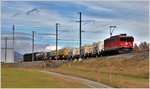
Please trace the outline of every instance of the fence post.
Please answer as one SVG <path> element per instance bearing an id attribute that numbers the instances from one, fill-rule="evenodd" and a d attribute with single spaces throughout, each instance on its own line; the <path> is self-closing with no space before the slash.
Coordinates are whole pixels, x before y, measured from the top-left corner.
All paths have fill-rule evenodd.
<path id="1" fill-rule="evenodd" d="M 110 65 L 110 83 L 111 85 L 112 77 L 112 67 Z"/>
<path id="2" fill-rule="evenodd" d="M 46 69 L 46 62 L 44 60 L 44 72 Z"/>
<path id="3" fill-rule="evenodd" d="M 99 67 L 98 72 L 98 82 L 100 82 L 100 74 L 101 72 Z"/>
<path id="4" fill-rule="evenodd" d="M 68 63 L 68 75 L 70 75 L 70 63 Z"/>

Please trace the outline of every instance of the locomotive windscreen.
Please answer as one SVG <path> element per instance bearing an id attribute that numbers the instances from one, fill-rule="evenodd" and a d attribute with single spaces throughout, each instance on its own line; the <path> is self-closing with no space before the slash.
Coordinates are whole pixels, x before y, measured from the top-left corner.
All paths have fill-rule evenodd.
<path id="1" fill-rule="evenodd" d="M 122 37 L 121 36 L 120 41 L 125 42 L 131 42 L 132 41 L 132 37 Z"/>

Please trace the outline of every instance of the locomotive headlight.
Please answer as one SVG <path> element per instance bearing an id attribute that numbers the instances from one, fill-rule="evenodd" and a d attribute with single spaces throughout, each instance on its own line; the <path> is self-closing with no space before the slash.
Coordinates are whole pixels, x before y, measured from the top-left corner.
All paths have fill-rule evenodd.
<path id="1" fill-rule="evenodd" d="M 126 45 L 128 45 L 127 41 L 125 44 Z"/>

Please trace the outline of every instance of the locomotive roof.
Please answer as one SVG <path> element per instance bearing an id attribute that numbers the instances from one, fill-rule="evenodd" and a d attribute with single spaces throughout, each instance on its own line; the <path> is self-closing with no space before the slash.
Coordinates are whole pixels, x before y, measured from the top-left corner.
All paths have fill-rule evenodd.
<path id="1" fill-rule="evenodd" d="M 134 36 L 129 36 L 125 34 L 121 34 L 119 35 L 111 36 L 110 38 L 106 38 L 108 39 L 118 37 L 132 37 Z M 105 38 L 105 40 L 106 40 L 106 39 Z"/>
<path id="2" fill-rule="evenodd" d="M 109 38 L 118 37 L 131 37 L 133 36 L 129 36 L 126 34 L 119 34 L 121 35 L 116 35 Z"/>

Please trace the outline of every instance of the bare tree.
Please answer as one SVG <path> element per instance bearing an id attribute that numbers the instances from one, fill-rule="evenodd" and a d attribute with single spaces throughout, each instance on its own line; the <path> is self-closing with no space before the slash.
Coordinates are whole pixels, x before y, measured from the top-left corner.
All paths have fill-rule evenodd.
<path id="1" fill-rule="evenodd" d="M 139 50 L 139 48 L 137 44 L 135 42 L 133 49 L 134 52 L 138 52 Z"/>
<path id="2" fill-rule="evenodd" d="M 141 42 L 139 45 L 140 51 L 148 51 L 149 49 L 149 44 L 146 42 Z"/>
<path id="3" fill-rule="evenodd" d="M 150 45 L 146 42 L 143 43 L 144 49 L 144 51 L 148 51 L 149 50 L 149 46 L 147 45 Z"/>

